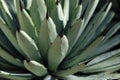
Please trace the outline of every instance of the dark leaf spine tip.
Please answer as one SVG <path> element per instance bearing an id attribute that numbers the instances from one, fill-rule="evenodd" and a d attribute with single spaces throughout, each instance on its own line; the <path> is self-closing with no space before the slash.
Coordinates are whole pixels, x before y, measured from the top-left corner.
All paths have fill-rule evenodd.
<path id="1" fill-rule="evenodd" d="M 56 4 L 58 5 L 59 1 L 60 0 L 56 0 Z"/>
<path id="2" fill-rule="evenodd" d="M 15 27 L 18 32 L 20 32 L 20 28 L 19 24 L 15 18 L 13 18 L 13 20 L 15 23 L 16 27 Z"/>
<path id="3" fill-rule="evenodd" d="M 22 11 L 24 8 L 24 4 L 22 0 L 18 0 L 20 1 L 20 10 Z"/>
<path id="4" fill-rule="evenodd" d="M 19 32 L 20 30 L 20 26 L 17 15 L 15 15 L 15 13 L 10 14 L 12 15 L 13 19 L 13 23 L 12 23 L 14 26 L 15 30 Z"/>
<path id="5" fill-rule="evenodd" d="M 16 29 L 19 33 L 20 31 L 20 27 L 16 22 Z"/>
<path id="6" fill-rule="evenodd" d="M 83 19 L 86 11 L 88 7 L 88 3 L 87 5 L 80 18 Z"/>
<path id="7" fill-rule="evenodd" d="M 64 34 L 64 28 L 62 28 L 60 36 L 62 38 Z"/>
<path id="8" fill-rule="evenodd" d="M 82 2 L 82 0 L 79 0 L 79 6 Z"/>
<path id="9" fill-rule="evenodd" d="M 105 12 L 110 2 L 109 0 L 107 4 L 107 5 L 104 10 Z"/>
<path id="10" fill-rule="evenodd" d="M 28 58 L 25 59 L 29 64 L 30 60 L 29 58 Z"/>
<path id="11" fill-rule="evenodd" d="M 17 26 L 16 28 L 17 32 L 20 32 L 20 30 Z"/>
<path id="12" fill-rule="evenodd" d="M 110 5 L 108 4 L 112 1 L 108 0 L 107 4 L 104 10 L 105 12 L 108 7 Z"/>
<path id="13" fill-rule="evenodd" d="M 46 19 L 49 19 L 49 15 L 48 10 L 46 14 Z"/>

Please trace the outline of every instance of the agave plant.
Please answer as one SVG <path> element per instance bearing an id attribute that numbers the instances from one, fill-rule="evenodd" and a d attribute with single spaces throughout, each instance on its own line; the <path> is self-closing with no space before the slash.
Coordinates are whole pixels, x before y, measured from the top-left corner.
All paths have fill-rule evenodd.
<path id="1" fill-rule="evenodd" d="M 9 80 L 67 80 L 96 80 L 115 79 L 120 78 L 120 74 L 117 72 L 120 68 L 120 47 L 115 48 L 120 42 L 120 34 L 116 34 L 120 28 L 120 24 L 119 22 L 113 25 L 109 26 L 108 25 L 111 21 L 114 16 L 114 12 L 110 11 L 112 3 L 110 2 L 106 3 L 99 11 L 95 11 L 98 4 L 99 4 L 99 0 L 10 0 L 12 1 L 6 0 L 0 0 L 0 39 L 0 79 Z"/>

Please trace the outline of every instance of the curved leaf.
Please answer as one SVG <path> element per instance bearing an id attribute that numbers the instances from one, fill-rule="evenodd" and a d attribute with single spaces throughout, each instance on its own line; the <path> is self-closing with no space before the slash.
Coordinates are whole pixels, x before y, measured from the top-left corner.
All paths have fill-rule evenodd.
<path id="1" fill-rule="evenodd" d="M 65 35 L 62 37 L 62 38 L 58 36 L 53 43 L 50 48 L 48 54 L 48 65 L 50 70 L 52 71 L 56 71 L 58 67 L 58 66 L 65 57 L 66 56 L 69 45 L 68 46 L 68 41 Z M 53 57 L 54 57 L 54 58 L 53 59 Z"/>
<path id="2" fill-rule="evenodd" d="M 46 75 L 47 73 L 47 69 L 41 64 L 40 63 L 33 60 L 32 60 L 28 62 L 25 60 L 24 61 L 24 66 L 31 72 L 37 76 L 41 76 L 39 77 Z"/>
<path id="3" fill-rule="evenodd" d="M 16 32 L 16 35 L 18 43 L 20 47 L 23 51 L 25 53 L 25 57 L 26 56 L 30 59 L 40 61 L 41 59 L 41 57 L 37 46 L 32 38 L 25 32 L 21 30 L 20 32 Z"/>

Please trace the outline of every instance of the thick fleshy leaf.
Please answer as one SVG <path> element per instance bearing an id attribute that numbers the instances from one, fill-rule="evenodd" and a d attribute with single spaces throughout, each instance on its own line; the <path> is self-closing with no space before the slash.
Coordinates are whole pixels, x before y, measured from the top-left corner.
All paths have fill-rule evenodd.
<path id="1" fill-rule="evenodd" d="M 0 8 L 2 12 L 4 18 L 8 26 L 8 28 L 10 28 L 14 33 L 15 28 L 11 27 L 13 26 L 12 23 L 13 18 L 6 3 L 5 0 L 0 0 Z"/>
<path id="2" fill-rule="evenodd" d="M 120 26 L 120 22 L 113 26 L 114 22 L 111 21 L 115 13 L 111 12 L 109 13 L 112 3 L 108 1 L 103 7 L 97 8 L 98 2 L 101 0 L 0 0 L 0 79 L 2 80 L 6 79 L 15 80 L 32 80 L 36 79 L 49 80 L 55 80 L 59 79 L 68 80 L 97 80 L 116 79 L 120 78 L 120 74 L 114 72 L 120 70 L 120 50 L 118 45 L 120 44 L 120 36 L 119 32 Z M 110 22 L 110 27 L 108 26 Z M 20 62 L 23 61 L 25 62 Z"/>
<path id="3" fill-rule="evenodd" d="M 0 77 L 14 80 L 28 80 L 33 78 L 33 75 L 28 73 L 16 73 L 18 72 L 14 73 L 9 72 L 5 71 L 1 71 L 0 69 Z"/>
<path id="4" fill-rule="evenodd" d="M 88 29 L 89 32 L 88 33 L 84 41 L 87 43 L 85 44 L 84 45 L 85 45 L 90 43 L 90 41 L 91 41 L 97 37 L 96 32 L 97 34 L 96 29 L 100 26 L 98 25 L 102 24 L 103 21 L 110 10 L 112 4 L 110 3 L 109 3 L 106 10 L 103 12 L 99 12 L 95 17 L 95 21 L 94 19 L 92 23 L 92 20 L 89 26 L 88 24 L 88 28 L 90 25 L 91 29 Z M 99 16 L 99 17 L 98 18 L 98 16 Z M 94 27 L 92 27 L 92 26 L 93 26 Z M 83 43 L 84 43 L 84 42 L 83 41 Z M 82 46 L 83 46 L 83 45 L 82 45 Z"/>
<path id="5" fill-rule="evenodd" d="M 18 66 L 19 67 L 23 67 L 23 65 L 21 61 L 18 59 L 17 61 L 17 58 L 16 58 L 11 55 L 6 51 L 1 48 L 0 49 L 0 57 L 1 57 L 12 64 Z"/>
<path id="6" fill-rule="evenodd" d="M 24 63 L 24 65 L 26 68 L 27 69 L 31 72 L 37 76 L 41 76 L 39 77 L 46 75 L 47 73 L 47 69 L 41 64 L 40 63 L 33 60 L 32 60 L 28 62 L 25 60 Z"/>
<path id="7" fill-rule="evenodd" d="M 66 34 L 69 28 L 78 18 L 77 19 L 79 12 L 79 10 L 80 12 L 82 8 L 79 4 L 78 6 L 78 0 L 74 0 L 73 2 L 73 0 L 69 0 L 69 19 L 65 27 L 65 30 Z M 66 0 L 66 1 L 67 1 L 68 0 Z M 79 18 L 80 18 L 80 17 L 79 16 Z"/>
<path id="8" fill-rule="evenodd" d="M 111 3 L 107 5 L 109 6 L 103 6 L 101 10 L 94 16 L 96 17 L 93 17 L 93 18 L 89 24 L 87 26 L 85 30 L 85 27 L 82 27 L 83 32 L 81 36 L 80 35 L 79 40 L 76 44 L 76 45 L 73 50 L 75 51 L 76 49 L 76 51 L 84 48 L 85 47 L 98 36 L 97 29 L 98 29 L 100 24 L 102 24 L 103 21 L 108 13 L 109 9 L 110 11 L 111 4 Z M 106 11 L 105 9 L 106 7 Z"/>
<path id="9" fill-rule="evenodd" d="M 106 17 L 102 22 L 98 28 L 96 30 L 97 34 L 96 32 L 96 36 L 100 35 L 107 27 L 107 26 L 113 18 L 115 14 L 114 12 L 109 12 L 106 16 Z"/>
<path id="10" fill-rule="evenodd" d="M 87 8 L 90 1 L 91 0 L 79 0 L 81 1 L 81 5 L 84 6 L 82 8 L 81 17 L 83 17 Z"/>
<path id="11" fill-rule="evenodd" d="M 67 53 L 68 48 L 69 46 L 68 41 L 65 35 L 62 37 L 62 38 L 58 36 L 53 43 L 50 48 L 48 54 L 48 65 L 50 70 L 52 71 L 56 71 L 58 67 L 58 66 L 65 57 Z M 53 59 L 53 57 L 54 57 L 54 58 Z"/>
<path id="12" fill-rule="evenodd" d="M 113 74 L 96 74 L 88 76 L 80 76 L 70 75 L 65 77 L 65 80 L 105 80 L 114 79 L 112 80 L 116 79 L 119 79 L 120 78 L 120 74 L 118 73 L 119 74 L 115 73 Z"/>
<path id="13" fill-rule="evenodd" d="M 72 67 L 65 70 L 59 70 L 54 74 L 61 77 L 65 77 L 69 75 L 74 74 L 77 72 L 78 72 L 82 69 L 86 67 L 86 65 L 84 64 L 80 64 L 76 65 Z"/>
<path id="14" fill-rule="evenodd" d="M 47 75 L 44 79 L 45 80 L 51 80 L 52 78 L 52 76 L 51 75 Z"/>
<path id="15" fill-rule="evenodd" d="M 69 9 L 69 16 L 71 20 L 72 15 L 75 15 L 73 14 L 75 9 L 78 5 L 78 0 L 74 0 L 73 2 L 73 0 L 69 0 L 70 2 L 70 7 L 69 5 L 70 9 L 69 7 L 70 11 Z"/>
<path id="16" fill-rule="evenodd" d="M 4 33 L 5 35 L 15 48 L 20 52 L 23 52 L 19 49 L 21 48 L 19 47 L 16 39 L 14 35 L 10 29 L 8 28 L 6 23 L 5 23 L 1 17 L 0 18 L 0 28 Z"/>
<path id="17" fill-rule="evenodd" d="M 120 56 L 116 56 L 112 57 L 108 59 L 106 59 L 106 60 L 101 62 L 94 65 L 89 66 L 82 70 L 84 72 L 96 72 L 105 71 L 111 69 L 115 67 L 117 67 L 120 66 L 120 65 L 119 65 L 120 63 L 119 59 L 120 61 Z M 117 66 L 117 65 L 118 65 L 118 66 Z"/>
<path id="18" fill-rule="evenodd" d="M 21 4 L 19 0 L 14 0 L 14 4 L 17 12 L 17 16 L 19 21 L 20 27 L 20 28 L 19 30 L 19 26 L 15 26 L 18 28 L 19 31 L 21 28 L 23 30 L 35 40 L 35 42 L 37 42 L 36 37 L 34 24 L 30 16 L 26 10 L 25 9 L 21 9 L 20 4 Z M 29 28 L 28 29 L 28 27 L 29 27 Z"/>
<path id="19" fill-rule="evenodd" d="M 48 12 L 51 13 L 52 9 L 54 8 L 56 4 L 56 0 L 45 0 L 47 7 Z"/>
<path id="20" fill-rule="evenodd" d="M 98 47 L 98 49 L 97 47 L 95 52 L 94 50 L 94 54 L 98 54 L 97 55 L 104 52 L 109 50 L 114 47 L 120 43 L 120 35 L 117 35 L 112 38 L 106 41 L 103 41 Z"/>
<path id="21" fill-rule="evenodd" d="M 77 20 L 80 18 L 82 9 L 82 5 L 78 5 L 75 10 L 74 13 L 73 21 L 72 24 Z"/>
<path id="22" fill-rule="evenodd" d="M 95 54 L 91 54 L 98 46 L 103 40 L 103 36 L 102 36 L 100 37 L 99 37 L 88 46 L 87 48 L 80 52 L 77 52 L 80 54 L 75 56 L 76 57 L 71 58 L 65 62 L 64 62 L 62 66 L 65 67 L 70 67 L 77 64 L 77 63 L 87 61 Z"/>
<path id="23" fill-rule="evenodd" d="M 67 36 L 69 43 L 69 47 L 70 45 L 69 49 L 71 50 L 71 49 L 77 41 L 82 32 L 82 28 L 81 27 L 83 26 L 84 20 L 79 19 L 79 20 L 76 21 L 71 27 L 67 34 Z"/>
<path id="24" fill-rule="evenodd" d="M 61 21 L 65 20 L 64 19 L 64 16 L 61 4 L 58 2 L 57 6 L 58 16 Z"/>
<path id="25" fill-rule="evenodd" d="M 11 43 L 0 29 L 0 43 L 1 47 L 2 47 L 11 53 L 15 54 L 13 53 L 18 52 L 16 47 L 16 50 L 13 45 L 12 43 L 11 45 Z M 13 55 L 16 57 L 19 55 L 19 58 L 21 58 L 20 54 Z M 17 41 L 17 40 L 16 39 L 16 41 Z M 17 45 L 18 45 L 18 44 L 17 43 Z"/>
<path id="26" fill-rule="evenodd" d="M 26 0 L 26 8 L 29 9 L 30 9 L 30 8 L 32 5 L 33 2 L 34 4 L 33 0 L 28 0 L 30 1 Z M 36 2 L 36 1 L 35 0 L 35 2 Z"/>
<path id="27" fill-rule="evenodd" d="M 109 58 L 113 56 L 118 55 L 120 54 L 120 49 L 112 51 L 111 51 L 103 54 L 96 57 L 87 64 L 88 66 L 91 65 L 96 64 L 103 61 L 108 59 Z"/>
<path id="28" fill-rule="evenodd" d="M 37 46 L 32 38 L 25 32 L 21 30 L 20 32 L 16 32 L 16 35 L 18 43 L 20 47 L 23 51 L 26 57 L 32 60 L 35 60 L 40 61 L 41 59 L 41 57 Z"/>
<path id="29" fill-rule="evenodd" d="M 58 15 L 59 10 L 58 12 L 58 4 L 55 4 L 55 5 L 51 11 L 51 13 L 49 13 L 50 16 L 54 22 L 56 26 L 57 33 L 60 34 L 61 34 L 61 32 L 63 27 L 63 23 L 59 18 L 59 16 L 60 12 Z"/>
<path id="30" fill-rule="evenodd" d="M 63 10 L 61 5 L 58 1 L 57 5 L 57 9 L 58 15 L 59 20 L 62 21 L 63 25 L 61 25 L 65 28 L 66 25 L 68 20 L 67 20 L 69 13 L 68 15 L 69 10 L 69 8 L 67 12 L 67 9 L 65 15 L 64 14 L 65 11 Z M 64 9 L 69 7 L 69 1 L 67 0 L 65 1 L 65 5 L 66 4 L 68 5 L 66 6 L 65 7 Z"/>
<path id="31" fill-rule="evenodd" d="M 81 59 L 84 58 L 85 59 L 86 58 L 86 60 L 93 58 L 94 57 L 98 56 L 98 55 L 103 54 L 105 52 L 116 46 L 117 45 L 120 43 L 120 35 L 117 35 L 111 39 L 110 40 L 104 42 L 104 40 L 105 38 L 99 43 L 99 45 L 91 52 L 92 54 L 89 54 L 90 52 L 88 53 L 88 55 L 84 57 L 82 57 L 82 58 L 80 57 Z M 82 55 L 85 55 L 85 54 L 82 54 Z M 85 50 L 86 52 L 87 50 Z M 113 43 L 114 42 L 114 43 Z M 83 52 L 84 52 L 84 51 Z M 89 55 L 89 56 L 88 56 Z"/>
<path id="32" fill-rule="evenodd" d="M 41 25 L 38 37 L 39 41 L 38 39 L 39 43 L 39 48 L 41 52 L 41 56 L 44 57 L 42 58 L 47 60 L 47 53 L 50 46 L 54 41 L 56 38 L 57 37 L 56 26 L 51 18 L 49 16 L 49 18 L 44 20 Z"/>
<path id="33" fill-rule="evenodd" d="M 63 11 L 64 15 L 64 26 L 66 26 L 67 22 L 69 19 L 69 4 L 70 4 L 69 0 L 65 0 L 64 3 L 64 7 Z"/>
<path id="34" fill-rule="evenodd" d="M 88 5 L 87 8 L 87 9 L 84 16 L 85 21 L 84 26 L 85 27 L 88 23 L 94 12 L 99 1 L 100 0 L 90 0 Z"/>
<path id="35" fill-rule="evenodd" d="M 30 15 L 34 23 L 35 28 L 37 31 L 36 35 L 37 33 L 38 35 L 40 25 L 41 23 L 40 14 L 38 9 L 37 0 L 31 0 L 31 1 L 32 2 L 30 3 L 29 2 L 30 2 L 29 0 L 28 2 L 29 6 L 28 4 L 27 9 L 29 9 L 30 13 Z M 37 8 L 37 9 L 36 10 L 36 8 Z"/>
<path id="36" fill-rule="evenodd" d="M 38 8 L 40 14 L 41 20 L 44 20 L 46 16 L 47 12 L 47 10 L 46 5 L 44 0 L 37 0 Z"/>
<path id="37" fill-rule="evenodd" d="M 105 41 L 112 37 L 120 28 L 120 22 L 116 24 L 109 30 L 105 36 Z"/>
<path id="38" fill-rule="evenodd" d="M 16 70 L 19 71 L 19 69 L 17 69 L 18 67 L 12 65 L 14 64 L 11 64 L 4 59 L 3 60 L 1 56 L 0 63 L 0 67 L 1 65 L 0 69 L 3 70 L 16 71 Z M 19 66 L 19 68 L 20 68 L 20 67 Z"/>

